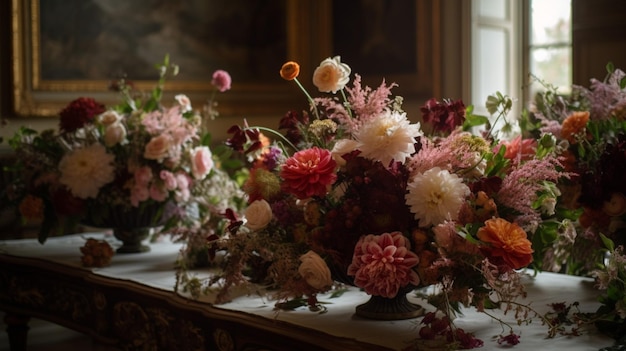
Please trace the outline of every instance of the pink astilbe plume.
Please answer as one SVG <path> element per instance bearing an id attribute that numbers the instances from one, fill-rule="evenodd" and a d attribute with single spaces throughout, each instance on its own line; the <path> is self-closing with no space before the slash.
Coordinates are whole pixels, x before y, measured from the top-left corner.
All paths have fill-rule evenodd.
<path id="1" fill-rule="evenodd" d="M 435 167 L 448 170 L 449 160 L 454 157 L 453 151 L 449 149 L 442 149 L 431 140 L 426 138 L 420 139 L 421 147 L 420 151 L 407 161 L 407 165 L 410 169 L 412 174 L 419 174 Z"/>
<path id="2" fill-rule="evenodd" d="M 533 222 L 539 221 L 541 215 L 532 207 L 538 197 L 537 193 L 544 188 L 544 181 L 551 181 L 555 182 L 562 177 L 568 178 L 568 174 L 558 170 L 557 167 L 561 167 L 559 160 L 550 156 L 540 160 L 531 160 L 520 165 L 511 171 L 508 176 L 504 178 L 500 190 L 496 195 L 497 201 L 501 204 L 516 211 L 521 215 L 515 220 L 520 226 L 525 227 Z"/>
<path id="3" fill-rule="evenodd" d="M 614 71 L 606 82 L 595 79 L 591 79 L 591 84 L 588 90 L 582 87 L 575 87 L 585 91 L 586 98 L 591 102 L 590 111 L 590 115 L 591 119 L 596 120 L 609 119 L 611 110 L 621 101 L 626 100 L 626 94 L 619 84 L 619 81 L 625 76 L 624 72 L 618 69 Z"/>
<path id="4" fill-rule="evenodd" d="M 412 157 L 408 162 L 412 174 L 419 174 L 435 167 L 452 171 L 471 168 L 477 163 L 476 154 L 477 150 L 473 149 L 471 144 L 460 141 L 460 138 L 465 137 L 465 134 L 457 130 L 447 137 L 434 142 L 433 140 L 426 138 L 421 138 L 421 148 L 419 152 Z"/>
<path id="5" fill-rule="evenodd" d="M 387 85 L 384 80 L 378 88 L 374 89 L 368 86 L 363 87 L 361 84 L 361 77 L 357 74 L 354 79 L 352 88 L 348 87 L 345 88 L 348 93 L 348 100 L 353 116 L 359 116 L 355 119 L 348 114 L 343 112 L 346 111 L 339 102 L 335 102 L 335 107 L 327 101 L 319 100 L 316 101 L 326 104 L 325 107 L 332 107 L 334 114 L 330 117 L 336 119 L 345 129 L 349 133 L 354 133 L 360 126 L 377 117 L 388 107 L 390 103 L 391 89 L 398 85 L 394 83 Z"/>
<path id="6" fill-rule="evenodd" d="M 388 105 L 390 101 L 389 96 L 391 96 L 391 89 L 397 86 L 397 84 L 393 83 L 387 86 L 384 80 L 383 80 L 380 86 L 374 90 L 369 87 L 362 88 L 361 83 L 361 77 L 356 75 L 352 88 L 346 88 L 349 94 L 349 99 L 353 112 L 360 116 L 362 123 L 365 123 L 369 119 L 379 115 Z"/>

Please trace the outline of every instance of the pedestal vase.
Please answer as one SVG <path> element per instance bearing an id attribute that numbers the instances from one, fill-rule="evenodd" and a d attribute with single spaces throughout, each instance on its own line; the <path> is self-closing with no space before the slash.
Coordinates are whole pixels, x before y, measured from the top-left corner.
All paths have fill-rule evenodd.
<path id="1" fill-rule="evenodd" d="M 398 295 L 392 298 L 388 298 L 380 296 L 370 295 L 370 299 L 366 303 L 356 306 L 355 314 L 360 317 L 377 320 L 398 320 L 415 318 L 424 315 L 425 311 L 421 306 L 410 302 L 407 297 L 407 294 L 416 288 L 411 285 L 399 289 Z M 342 268 L 336 265 L 330 264 L 329 266 L 332 277 L 335 281 L 354 286 L 354 282 L 353 278 L 347 274 L 347 268 Z"/>
<path id="2" fill-rule="evenodd" d="M 163 214 L 166 204 L 159 203 L 137 207 L 120 205 L 113 206 L 105 209 L 94 207 L 88 211 L 89 215 L 82 223 L 87 225 L 102 228 L 112 228 L 114 237 L 122 242 L 122 245 L 115 252 L 124 254 L 129 253 L 138 253 L 150 251 L 150 247 L 142 243 L 150 236 L 152 229 L 161 225 L 164 223 Z"/>

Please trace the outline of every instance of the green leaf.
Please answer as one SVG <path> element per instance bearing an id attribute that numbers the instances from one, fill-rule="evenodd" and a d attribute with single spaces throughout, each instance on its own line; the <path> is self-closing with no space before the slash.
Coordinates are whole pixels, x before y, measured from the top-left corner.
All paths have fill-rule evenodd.
<path id="1" fill-rule="evenodd" d="M 333 292 L 330 296 L 330 298 L 336 298 L 341 297 L 344 293 L 348 291 L 348 289 L 344 288 L 340 288 L 342 289 L 337 289 L 333 291 Z"/>
<path id="2" fill-rule="evenodd" d="M 488 117 L 480 115 L 471 115 L 467 116 L 462 128 L 466 129 L 466 127 L 473 127 L 481 125 L 484 125 L 489 123 L 489 121 Z"/>
<path id="3" fill-rule="evenodd" d="M 608 250 L 612 252 L 613 251 L 615 250 L 615 246 L 613 241 L 609 238 L 604 235 L 605 234 L 600 233 L 600 236 L 603 243 Z"/>

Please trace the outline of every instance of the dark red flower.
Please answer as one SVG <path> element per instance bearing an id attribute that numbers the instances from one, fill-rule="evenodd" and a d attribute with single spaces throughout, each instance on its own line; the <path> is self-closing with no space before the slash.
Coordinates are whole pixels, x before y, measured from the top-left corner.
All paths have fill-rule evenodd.
<path id="1" fill-rule="evenodd" d="M 498 340 L 498 344 L 501 344 L 506 343 L 510 345 L 516 345 L 520 343 L 520 336 L 515 334 L 512 331 L 509 335 L 505 336 L 501 336 Z"/>
<path id="2" fill-rule="evenodd" d="M 477 338 L 471 333 L 466 333 L 463 329 L 459 328 L 454 331 L 454 335 L 448 335 L 448 339 L 450 342 L 455 341 L 459 342 L 461 349 L 472 349 L 481 347 L 484 345 L 483 341 Z"/>
<path id="3" fill-rule="evenodd" d="M 230 147 L 234 150 L 246 154 L 261 149 L 263 145 L 260 139 L 261 134 L 259 130 L 246 127 L 242 128 L 237 125 L 235 125 L 230 127 L 227 131 L 228 134 L 232 134 L 233 136 L 226 140 L 225 144 Z M 244 151 L 244 149 L 247 145 L 247 147 Z"/>
<path id="4" fill-rule="evenodd" d="M 288 111 L 279 122 L 279 129 L 286 130 L 286 138 L 293 143 L 296 144 L 302 141 L 303 137 L 302 133 L 300 129 L 301 125 L 308 125 L 309 121 L 308 115 L 305 114 L 301 116 L 295 111 Z"/>
<path id="5" fill-rule="evenodd" d="M 70 190 L 65 187 L 61 187 L 52 194 L 52 203 L 56 213 L 62 216 L 75 216 L 82 213 L 85 207 L 85 203 L 84 200 L 77 197 L 72 194 Z"/>
<path id="6" fill-rule="evenodd" d="M 60 129 L 64 132 L 72 132 L 88 124 L 93 122 L 94 118 L 105 111 L 105 105 L 99 103 L 92 98 L 81 97 L 69 103 L 60 113 Z"/>
<path id="7" fill-rule="evenodd" d="M 457 127 L 462 125 L 465 120 L 465 104 L 460 100 L 455 101 L 445 100 L 443 102 L 439 102 L 435 99 L 431 98 L 420 109 L 422 113 L 424 122 L 432 124 L 435 131 L 450 133 Z"/>

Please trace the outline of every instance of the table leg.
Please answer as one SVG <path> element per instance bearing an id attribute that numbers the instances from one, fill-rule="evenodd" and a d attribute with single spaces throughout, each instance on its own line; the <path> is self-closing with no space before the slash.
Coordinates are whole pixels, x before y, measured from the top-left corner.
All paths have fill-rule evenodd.
<path id="1" fill-rule="evenodd" d="M 28 323 L 31 318 L 23 315 L 9 314 L 7 313 L 4 318 L 4 321 L 7 326 L 6 331 L 8 335 L 9 341 L 10 351 L 26 351 L 27 347 L 27 335 L 29 328 Z"/>

